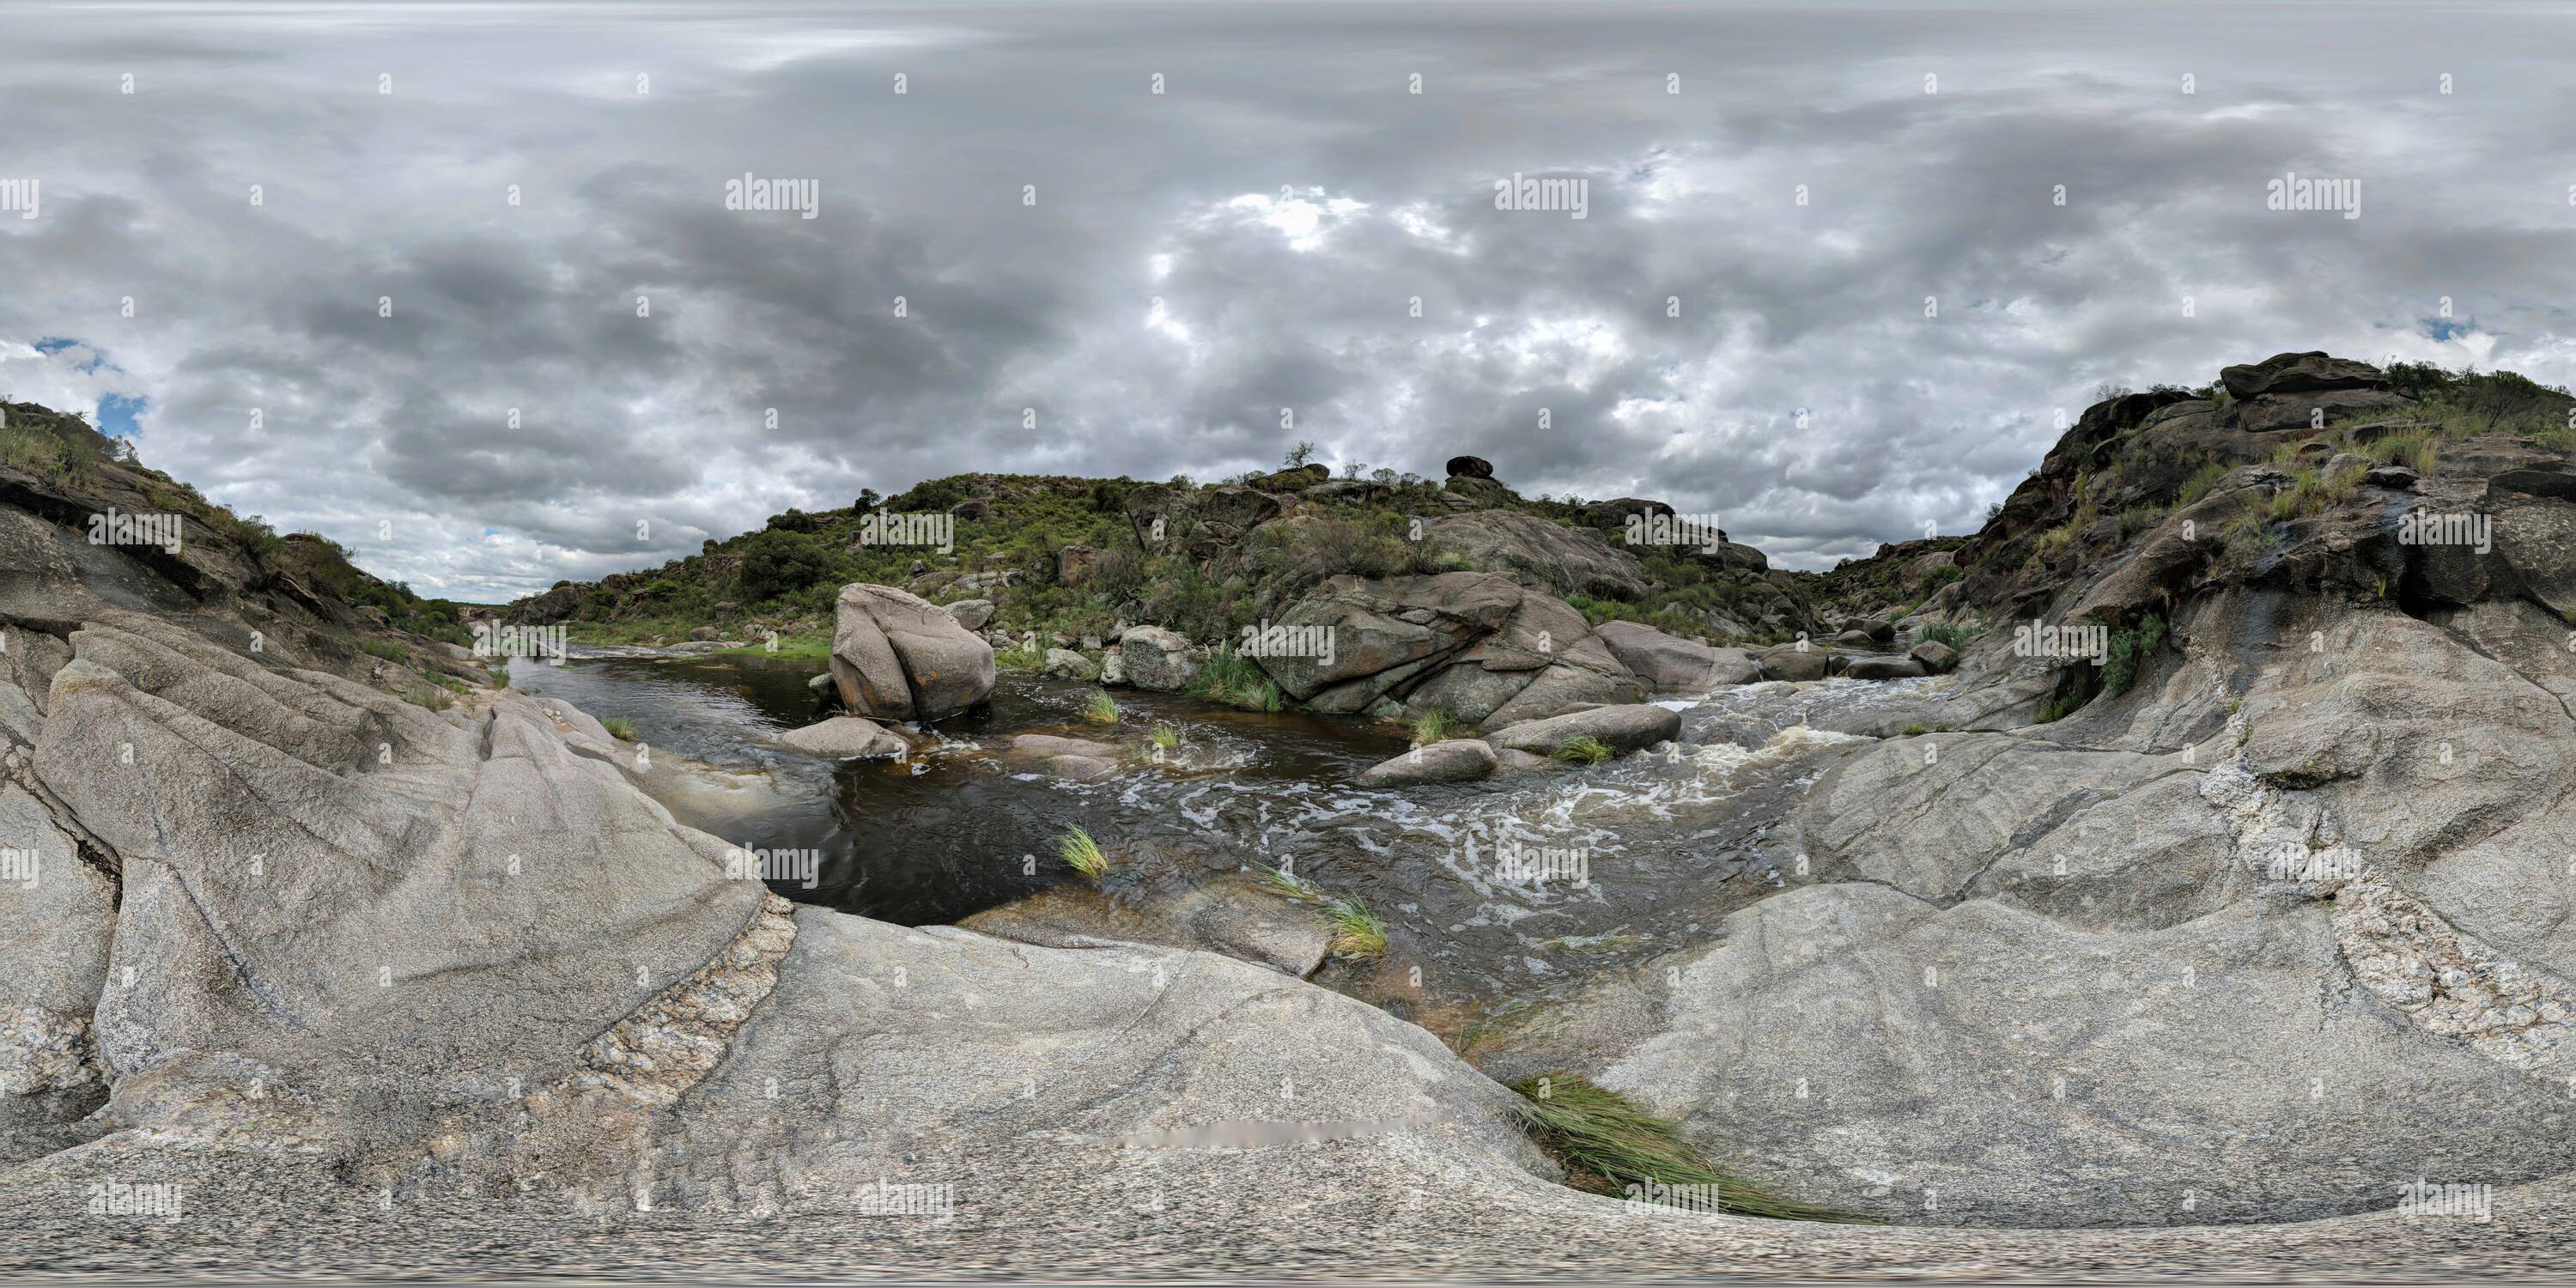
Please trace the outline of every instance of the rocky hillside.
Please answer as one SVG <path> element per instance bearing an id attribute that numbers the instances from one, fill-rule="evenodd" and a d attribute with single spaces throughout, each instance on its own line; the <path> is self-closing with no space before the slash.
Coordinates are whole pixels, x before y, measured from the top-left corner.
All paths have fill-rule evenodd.
<path id="1" fill-rule="evenodd" d="M 734 639 L 769 628 L 791 635 L 827 632 L 838 587 L 856 582 L 899 586 L 936 603 L 989 602 L 994 610 L 976 624 L 1013 637 L 1032 632 L 1068 643 L 1116 637 L 1127 624 L 1161 625 L 1203 646 L 1231 642 L 1337 575 L 1377 578 L 1466 570 L 1488 570 L 1573 605 L 1591 621 L 1644 620 L 1676 634 L 1723 641 L 1779 642 L 1819 628 L 1797 580 L 1722 532 L 1676 524 L 1669 504 L 1631 498 L 1597 502 L 1521 498 L 1477 458 L 1458 457 L 1443 485 L 1405 476 L 1333 479 L 1318 465 L 1209 485 L 973 474 L 933 480 L 887 500 L 865 495 L 846 510 L 775 515 L 763 530 L 707 545 L 698 556 L 588 584 L 567 583 L 509 606 L 513 621 L 574 624 L 580 637 L 608 641 L 670 641 L 707 627 Z"/>

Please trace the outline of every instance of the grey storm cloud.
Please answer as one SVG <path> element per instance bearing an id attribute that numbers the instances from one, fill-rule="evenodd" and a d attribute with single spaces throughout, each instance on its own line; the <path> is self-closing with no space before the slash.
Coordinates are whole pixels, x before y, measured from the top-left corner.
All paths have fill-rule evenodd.
<path id="1" fill-rule="evenodd" d="M 143 456 L 238 508 L 344 540 L 371 569 L 456 598 L 499 599 L 686 554 L 791 505 L 819 509 L 960 470 L 1215 477 L 1272 465 L 1301 439 L 1335 462 L 1434 474 L 1449 455 L 1480 454 L 1525 493 L 1660 496 L 1803 568 L 1981 521 L 2103 383 L 2206 382 L 2220 365 L 2306 347 L 2575 377 L 2576 196 L 2572 18 L 2561 9 L 2382 4 L 2263 10 L 2132 5 L 978 4 L 871 8 L 798 4 L 10 8 L 12 130 L 0 176 L 42 181 L 39 218 L 0 217 L 0 393 L 73 405 L 140 397 Z M 2263 185 L 2290 172 L 2361 180 L 2362 218 L 2267 210 Z M 818 215 L 726 209 L 724 184 L 746 176 L 814 181 Z M 1585 212 L 1497 210 L 1494 184 L 1515 175 L 1583 180 Z"/>

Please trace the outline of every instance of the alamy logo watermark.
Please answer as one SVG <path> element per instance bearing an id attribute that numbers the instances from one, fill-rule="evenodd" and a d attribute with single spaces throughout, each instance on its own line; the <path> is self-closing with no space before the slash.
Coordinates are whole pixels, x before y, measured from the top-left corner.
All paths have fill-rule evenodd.
<path id="1" fill-rule="evenodd" d="M 2398 538 L 2400 545 L 2433 546 L 2465 546 L 2484 556 L 2492 551 L 2492 515 L 2480 513 L 2436 513 L 2410 510 L 2399 519 Z"/>
<path id="2" fill-rule="evenodd" d="M 1699 546 L 1704 553 L 1715 554 L 1727 540 L 1714 515 L 1648 514 L 1641 513 L 1628 515 L 1623 526 L 1623 541 L 1630 546 Z"/>
<path id="3" fill-rule="evenodd" d="M 724 861 L 726 880 L 756 880 L 798 884 L 809 890 L 818 885 L 821 851 L 812 848 L 766 850 L 744 847 L 732 847 L 727 850 Z"/>
<path id="4" fill-rule="evenodd" d="M 2306 881 L 2351 880 L 2362 876 L 2363 862 L 2359 852 L 2342 845 L 2314 849 L 2302 842 L 2291 841 L 2268 847 L 2261 855 L 2261 867 L 2269 879 L 2279 881 Z"/>
<path id="5" fill-rule="evenodd" d="M 860 1186 L 857 1193 L 859 1214 L 875 1216 L 914 1216 L 945 1220 L 954 1215 L 954 1183 L 896 1183 L 880 1180 Z"/>
<path id="6" fill-rule="evenodd" d="M 90 515 L 89 544 L 96 545 L 136 546 L 157 546 L 174 555 L 181 552 L 184 523 L 183 516 L 170 513 L 131 514 L 119 512 L 112 505 L 106 512 Z"/>
<path id="7" fill-rule="evenodd" d="M 2287 172 L 2285 177 L 2267 181 L 2266 208 L 2275 211 L 2312 211 L 2341 212 L 2345 219 L 2357 219 L 2360 214 L 2359 180 L 2303 178 L 2295 172 Z"/>
<path id="8" fill-rule="evenodd" d="M 1335 632 L 1332 627 L 1321 625 L 1274 625 L 1265 618 L 1257 625 L 1247 625 L 1241 628 L 1242 640 L 1237 653 L 1246 658 L 1300 658 L 1317 660 L 1329 668 L 1336 661 Z"/>
<path id="9" fill-rule="evenodd" d="M 862 544 L 869 547 L 934 547 L 944 554 L 954 552 L 954 516 L 946 512 L 903 513 L 878 510 L 867 513 L 861 517 L 859 537 Z"/>
<path id="10" fill-rule="evenodd" d="M 1496 871 L 1501 878 L 1509 882 L 1541 884 L 1550 881 L 1561 881 L 1579 888 L 1589 887 L 1589 850 L 1585 847 L 1543 847 L 1526 845 L 1516 838 L 1508 838 L 1499 843 L 1496 850 Z"/>
<path id="11" fill-rule="evenodd" d="M 1717 1186 L 1708 1184 L 1667 1185 L 1658 1181 L 1649 1180 L 1643 1184 L 1631 1183 L 1625 1186 L 1624 1197 L 1627 1202 L 1684 1212 L 1703 1213 L 1720 1213 L 1727 1210 Z"/>
<path id="12" fill-rule="evenodd" d="M 112 1179 L 88 1184 L 88 1213 L 94 1216 L 132 1217 L 156 1217 L 175 1222 L 184 1216 L 184 1203 L 181 1186 L 175 1183 L 128 1183 Z"/>
<path id="13" fill-rule="evenodd" d="M 2052 625 L 2035 618 L 2027 623 L 2017 623 L 2014 628 L 2013 652 L 2016 657 L 2066 658 L 2085 658 L 2100 666 L 2108 660 L 2109 628 L 2100 624 L 2078 624 Z"/>
<path id="14" fill-rule="evenodd" d="M 819 179 L 779 179 L 757 178 L 747 171 L 740 179 L 727 179 L 725 186 L 724 208 L 731 211 L 792 212 L 809 221 L 819 215 Z"/>
<path id="15" fill-rule="evenodd" d="M 2451 1182 L 2431 1184 L 2419 1178 L 2400 1189 L 2400 1199 L 2397 1211 L 2402 1217 L 2450 1218 L 2485 1223 L 2492 1220 L 2492 1184 Z"/>
<path id="16" fill-rule="evenodd" d="M 16 212 L 22 220 L 32 220 L 38 217 L 40 210 L 40 180 L 30 179 L 0 179 L 0 212 Z"/>
<path id="17" fill-rule="evenodd" d="M 1575 220 L 1586 219 L 1588 212 L 1588 178 L 1532 178 L 1516 172 L 1509 179 L 1494 180 L 1495 194 L 1494 206 L 1498 210 L 1567 213 Z"/>
<path id="18" fill-rule="evenodd" d="M 25 889 L 33 889 L 39 881 L 42 865 L 39 851 L 27 848 L 0 848 L 0 885 L 16 884 Z"/>
<path id="19" fill-rule="evenodd" d="M 568 650 L 568 627 L 561 625 L 541 626 L 478 622 L 472 626 L 473 642 L 470 649 L 476 657 L 519 657 L 545 660 L 552 665 L 562 666 Z"/>

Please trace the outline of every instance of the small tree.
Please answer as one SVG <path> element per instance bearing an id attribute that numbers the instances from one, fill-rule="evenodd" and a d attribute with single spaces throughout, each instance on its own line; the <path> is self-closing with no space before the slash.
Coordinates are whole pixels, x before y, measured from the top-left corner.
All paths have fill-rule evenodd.
<path id="1" fill-rule="evenodd" d="M 1299 441 L 1283 457 L 1283 469 L 1299 469 L 1306 466 L 1319 449 L 1311 441 Z"/>

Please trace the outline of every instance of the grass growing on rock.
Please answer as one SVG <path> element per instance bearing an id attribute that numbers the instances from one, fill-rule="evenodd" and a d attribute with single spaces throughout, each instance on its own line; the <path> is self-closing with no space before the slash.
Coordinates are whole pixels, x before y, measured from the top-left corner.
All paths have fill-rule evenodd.
<path id="1" fill-rule="evenodd" d="M 1087 879 L 1097 882 L 1105 877 L 1111 865 L 1110 861 L 1094 838 L 1083 829 L 1074 828 L 1059 839 L 1058 856 L 1070 867 Z"/>
<path id="2" fill-rule="evenodd" d="M 1525 1079 L 1510 1085 L 1523 1098 L 1514 1108 L 1521 1125 L 1544 1148 L 1569 1167 L 1573 1187 L 1618 1196 L 1635 1187 L 1697 1188 L 1697 1194 L 1725 1212 L 1778 1219 L 1849 1223 L 1863 1220 L 1851 1214 L 1782 1198 L 1715 1170 L 1681 1139 L 1677 1124 L 1645 1112 L 1625 1095 L 1602 1088 L 1578 1074 L 1557 1073 Z"/>
<path id="3" fill-rule="evenodd" d="M 1121 713 L 1113 698 L 1103 689 L 1094 689 L 1086 699 L 1080 713 L 1083 720 L 1093 724 L 1112 725 L 1118 723 Z"/>
<path id="4" fill-rule="evenodd" d="M 630 718 L 622 716 L 609 716 L 601 720 L 602 727 L 613 737 L 625 741 L 632 741 L 636 735 Z"/>
<path id="5" fill-rule="evenodd" d="M 379 640 L 361 640 L 358 645 L 363 652 L 381 659 L 398 663 L 407 662 L 409 655 L 408 650 L 399 643 Z"/>
<path id="6" fill-rule="evenodd" d="M 422 683 L 413 685 L 405 694 L 405 700 L 434 712 L 445 711 L 453 705 L 454 699 L 445 688 L 435 685 Z"/>
<path id="7" fill-rule="evenodd" d="M 1168 723 L 1157 723 L 1149 733 L 1149 740 L 1154 747 L 1162 751 L 1176 751 L 1186 744 L 1186 739 L 1178 727 Z"/>
<path id="8" fill-rule="evenodd" d="M 1411 722 L 1412 742 L 1415 747 L 1427 746 L 1467 736 L 1463 731 L 1457 715 L 1452 708 L 1442 707 L 1421 712 Z"/>
<path id="9" fill-rule="evenodd" d="M 1553 758 L 1567 763 L 1597 765 L 1615 758 L 1615 750 L 1597 738 L 1587 735 L 1569 739 L 1557 746 L 1553 753 Z"/>
<path id="10" fill-rule="evenodd" d="M 1336 955 L 1356 960 L 1373 960 L 1383 956 L 1387 947 L 1387 933 L 1383 922 L 1356 897 L 1335 901 L 1327 912 L 1335 927 L 1330 949 Z"/>

